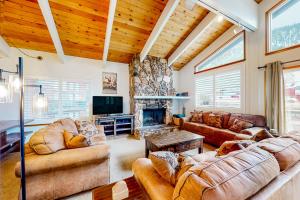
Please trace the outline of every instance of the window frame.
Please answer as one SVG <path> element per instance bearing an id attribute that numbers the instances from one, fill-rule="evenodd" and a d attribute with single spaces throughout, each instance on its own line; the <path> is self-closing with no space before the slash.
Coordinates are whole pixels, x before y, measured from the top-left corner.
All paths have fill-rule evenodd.
<path id="1" fill-rule="evenodd" d="M 50 80 L 57 80 L 59 83 L 59 109 L 62 109 L 61 92 L 62 83 L 65 82 L 70 82 L 83 83 L 87 84 L 89 88 L 88 91 L 88 99 L 87 97 L 88 103 L 87 107 L 88 106 L 87 116 L 88 118 L 91 112 L 91 106 L 90 106 L 92 99 L 92 81 L 87 79 L 83 79 L 65 78 L 56 77 L 38 76 L 28 76 L 24 77 L 24 81 L 26 81 L 26 79 L 43 80 L 49 81 Z M 47 125 L 52 122 L 59 119 L 61 117 L 57 118 L 50 118 L 38 119 L 40 118 L 34 119 L 35 120 L 28 125 L 30 126 L 34 126 Z M 59 112 L 63 113 L 62 110 Z"/>
<path id="2" fill-rule="evenodd" d="M 246 31 L 244 30 L 236 34 L 227 41 L 224 43 L 218 48 L 206 57 L 197 64 L 194 67 L 194 74 L 196 74 L 206 72 L 212 70 L 213 70 L 224 67 L 231 65 L 232 65 L 243 62 L 246 60 Z M 207 69 L 199 71 L 196 71 L 196 68 L 200 65 L 202 64 L 217 53 L 219 52 L 227 46 L 231 44 L 237 38 L 242 35 L 243 35 L 244 46 L 243 51 L 243 55 L 244 55 L 242 59 L 228 63 L 221 65 L 217 66 Z"/>
<path id="3" fill-rule="evenodd" d="M 296 71 L 300 70 L 300 65 L 296 65 L 294 66 L 293 64 L 292 66 L 288 66 L 283 68 L 283 73 L 291 71 Z M 285 115 L 284 113 L 285 119 L 287 117 L 286 114 L 287 114 L 285 110 Z M 285 127 L 287 124 L 287 122 L 285 122 Z M 284 95 L 284 98 L 286 98 L 286 95 Z M 286 100 L 285 102 L 285 107 L 286 105 Z M 284 85 L 284 89 L 285 91 L 285 87 Z M 286 130 L 284 131 L 287 131 L 287 127 Z"/>
<path id="4" fill-rule="evenodd" d="M 199 110 L 208 111 L 219 111 L 221 110 L 227 112 L 234 112 L 241 113 L 245 112 L 246 98 L 246 90 L 245 92 L 246 87 L 245 68 L 245 64 L 243 63 L 238 63 L 231 66 L 224 68 L 218 68 L 220 69 L 206 71 L 205 73 L 198 73 L 194 78 L 194 93 L 196 96 L 196 86 L 195 88 L 196 79 L 200 76 L 212 75 L 213 77 L 213 81 L 215 81 L 215 79 L 216 74 L 225 73 L 231 71 L 240 70 L 240 108 L 230 107 L 216 107 L 215 96 L 215 82 L 213 84 L 214 91 L 213 92 L 213 104 L 212 106 L 204 107 L 197 107 L 196 97 L 195 95 L 194 104 L 195 109 Z"/>
<path id="5" fill-rule="evenodd" d="M 291 46 L 276 50 L 272 51 L 271 52 L 270 47 L 271 33 L 270 35 L 271 29 L 270 17 L 271 12 L 279 7 L 285 3 L 286 3 L 287 0 L 281 0 L 272 7 L 265 13 L 265 54 L 266 56 L 270 55 L 287 51 L 292 49 L 299 48 L 300 46 L 300 44 L 293 45 Z"/>

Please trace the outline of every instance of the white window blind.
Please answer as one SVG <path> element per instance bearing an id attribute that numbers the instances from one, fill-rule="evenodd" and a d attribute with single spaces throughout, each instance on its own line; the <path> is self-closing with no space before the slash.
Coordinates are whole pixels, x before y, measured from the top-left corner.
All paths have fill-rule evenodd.
<path id="1" fill-rule="evenodd" d="M 240 70 L 234 70 L 234 71 L 219 73 L 215 75 L 215 107 L 224 108 L 240 108 L 241 84 Z"/>
<path id="2" fill-rule="evenodd" d="M 213 75 L 209 75 L 211 76 L 203 76 L 196 78 L 195 84 L 196 92 L 196 107 L 211 107 L 213 106 L 214 96 L 214 87 L 213 82 L 214 78 Z"/>
<path id="3" fill-rule="evenodd" d="M 235 69 L 227 71 L 215 71 L 209 74 L 203 73 L 201 75 L 197 75 L 195 82 L 195 92 L 196 100 L 195 98 L 197 108 L 217 108 L 215 109 L 228 108 L 241 109 L 241 72 L 240 67 L 239 69 Z"/>
<path id="4" fill-rule="evenodd" d="M 77 118 L 81 116 L 88 116 L 89 112 L 89 83 L 83 82 L 70 81 L 52 80 L 41 80 L 29 78 L 25 80 L 25 85 L 42 85 L 42 89 L 48 99 L 48 112 L 41 116 L 35 116 L 32 112 L 32 100 L 33 96 L 39 92 L 39 88 L 25 87 L 24 103 L 24 110 L 25 118 L 32 119 L 55 119 L 62 118 L 66 117 Z"/>

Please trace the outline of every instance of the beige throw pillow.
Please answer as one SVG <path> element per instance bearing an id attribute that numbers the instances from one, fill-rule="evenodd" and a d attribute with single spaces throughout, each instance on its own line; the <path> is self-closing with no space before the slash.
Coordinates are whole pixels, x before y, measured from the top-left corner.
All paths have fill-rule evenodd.
<path id="1" fill-rule="evenodd" d="M 152 162 L 154 168 L 161 177 L 173 185 L 177 184 L 176 183 L 176 173 L 179 167 L 178 156 L 179 155 L 172 152 L 166 151 L 160 151 L 158 152 L 154 152 L 150 153 L 149 157 Z"/>
<path id="2" fill-rule="evenodd" d="M 66 146 L 68 149 L 79 148 L 85 147 L 89 146 L 87 142 L 87 141 L 86 137 L 80 134 L 77 135 L 73 135 L 73 134 L 65 130 L 63 134 Z"/>
<path id="3" fill-rule="evenodd" d="M 79 134 L 81 134 L 85 136 L 89 145 L 94 145 L 99 144 L 103 142 L 103 133 L 99 132 L 97 128 L 94 123 L 87 121 L 82 121 L 76 120 L 75 123 L 77 127 Z"/>
<path id="4" fill-rule="evenodd" d="M 59 128 L 56 128 L 49 126 L 39 130 L 32 135 L 29 141 L 30 146 L 37 154 L 41 154 L 41 155 L 54 153 L 60 150 L 65 149 L 65 147 L 63 135 L 63 130 Z"/>

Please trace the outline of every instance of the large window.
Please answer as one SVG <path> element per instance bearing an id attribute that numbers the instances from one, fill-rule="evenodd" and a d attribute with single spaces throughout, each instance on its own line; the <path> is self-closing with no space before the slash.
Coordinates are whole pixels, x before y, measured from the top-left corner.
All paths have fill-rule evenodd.
<path id="1" fill-rule="evenodd" d="M 269 11 L 267 13 L 267 31 L 266 29 L 267 35 L 267 53 L 273 53 L 285 49 L 293 48 L 299 46 L 300 42 L 300 13 L 299 15 L 300 7 L 300 0 L 286 0 L 281 3 L 277 5 Z"/>
<path id="2" fill-rule="evenodd" d="M 285 94 L 286 124 L 286 128 L 288 132 L 293 131 L 300 130 L 300 68 L 296 69 L 285 70 L 284 74 L 285 88 Z"/>
<path id="3" fill-rule="evenodd" d="M 41 116 L 35 116 L 32 112 L 32 99 L 33 95 L 37 94 L 39 90 L 36 88 L 26 87 L 25 90 L 24 104 L 25 106 L 25 118 L 30 119 L 34 119 L 38 120 L 43 119 L 55 119 L 67 117 L 76 118 L 89 115 L 89 100 L 90 96 L 89 91 L 89 87 L 90 87 L 88 82 L 67 81 L 61 80 L 41 80 L 29 78 L 25 80 L 25 83 L 30 85 L 35 84 L 43 86 L 43 91 L 48 99 L 48 112 Z"/>
<path id="4" fill-rule="evenodd" d="M 241 67 L 227 70 L 216 70 L 209 72 L 203 73 L 196 75 L 195 84 L 195 95 L 196 107 L 202 109 L 208 108 L 209 109 L 222 109 L 229 110 L 233 109 L 236 110 L 241 111 L 242 105 L 242 85 L 241 76 L 242 72 Z"/>
<path id="5" fill-rule="evenodd" d="M 200 64 L 196 66 L 195 71 L 196 73 L 206 71 L 210 69 L 216 68 L 231 64 L 245 60 L 245 51 L 244 53 L 245 46 L 244 35 L 245 37 L 245 33 L 244 31 L 239 34 L 235 36 L 225 44 L 219 49 L 212 54 L 207 58 L 203 60 Z"/>

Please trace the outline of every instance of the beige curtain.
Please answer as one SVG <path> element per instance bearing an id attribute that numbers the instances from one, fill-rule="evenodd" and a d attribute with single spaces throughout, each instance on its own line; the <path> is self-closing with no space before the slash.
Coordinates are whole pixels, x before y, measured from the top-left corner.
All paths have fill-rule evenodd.
<path id="1" fill-rule="evenodd" d="M 281 63 L 282 62 L 277 61 L 277 62 L 267 64 L 266 69 L 266 112 L 267 124 L 270 129 L 275 129 L 278 133 L 279 135 L 283 135 L 285 132 L 285 103 L 284 86 L 283 67 Z"/>

